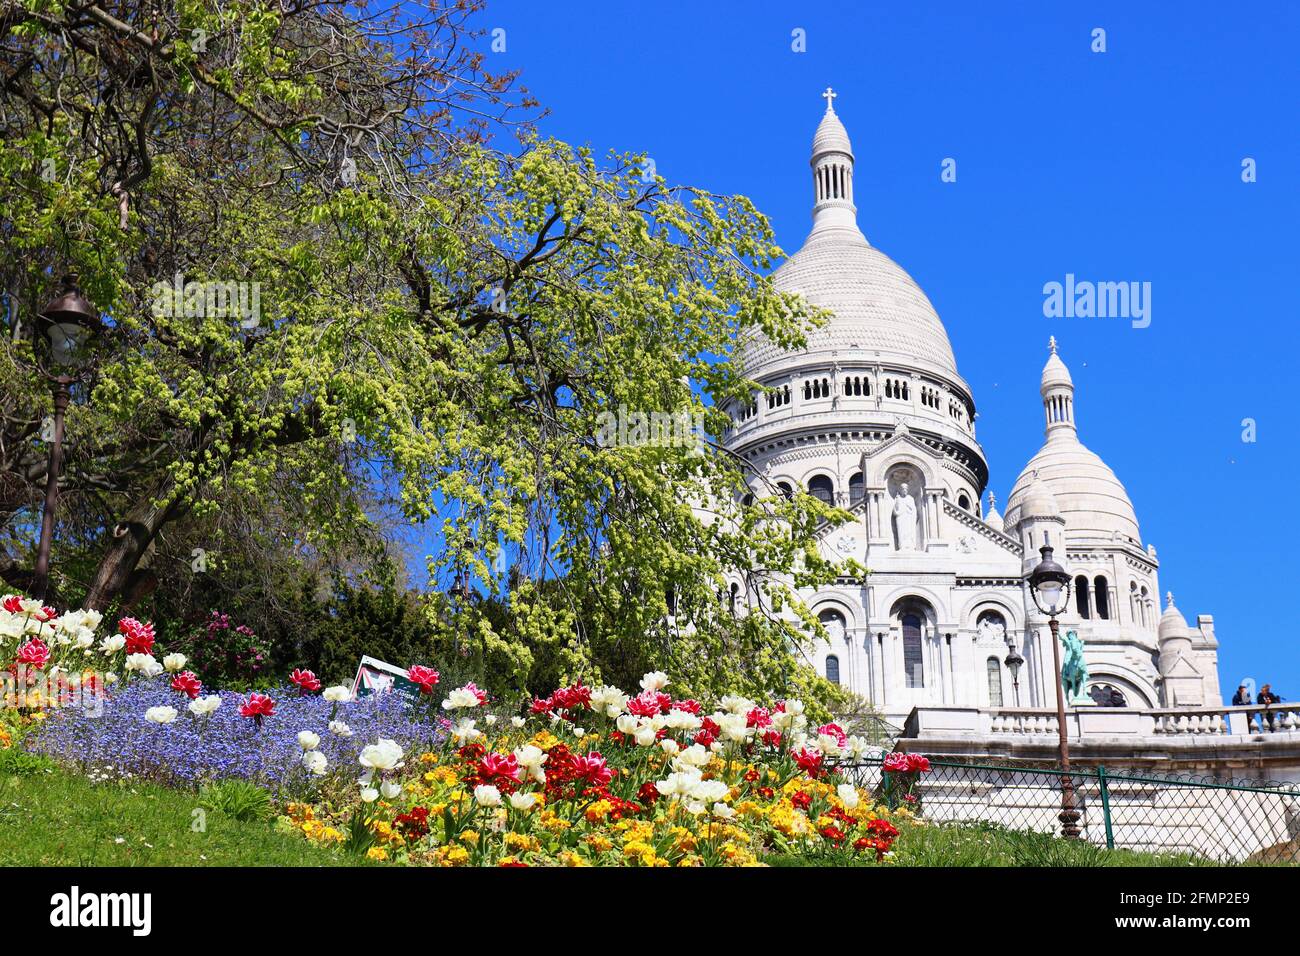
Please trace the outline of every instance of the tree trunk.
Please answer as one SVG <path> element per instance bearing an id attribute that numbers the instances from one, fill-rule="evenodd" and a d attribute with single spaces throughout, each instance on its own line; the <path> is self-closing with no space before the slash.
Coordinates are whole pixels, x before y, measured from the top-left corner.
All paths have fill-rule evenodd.
<path id="1" fill-rule="evenodd" d="M 85 608 L 105 611 L 118 596 L 129 590 L 138 590 L 132 587 L 138 564 L 164 524 L 182 514 L 185 509 L 181 503 L 173 502 L 160 507 L 155 504 L 155 498 L 151 496 L 132 508 L 124 518 L 112 530 L 106 551 L 97 568 L 85 600 Z M 138 599 L 138 593 L 131 596 Z"/>

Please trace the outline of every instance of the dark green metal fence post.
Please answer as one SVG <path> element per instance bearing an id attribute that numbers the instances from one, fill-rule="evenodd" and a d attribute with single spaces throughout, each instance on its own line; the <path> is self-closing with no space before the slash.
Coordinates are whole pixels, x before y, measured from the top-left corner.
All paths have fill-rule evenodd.
<path id="1" fill-rule="evenodd" d="M 1106 771 L 1103 765 L 1098 765 L 1097 772 L 1106 839 L 1107 849 L 1114 849 L 1114 838 L 1110 808 Z"/>

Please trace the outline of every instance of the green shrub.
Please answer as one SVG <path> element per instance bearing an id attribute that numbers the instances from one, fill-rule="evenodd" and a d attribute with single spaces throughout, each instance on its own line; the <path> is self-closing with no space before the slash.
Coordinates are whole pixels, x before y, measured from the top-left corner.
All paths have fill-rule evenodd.
<path id="1" fill-rule="evenodd" d="M 0 750 L 0 775 L 12 775 L 23 776 L 51 772 L 55 769 L 54 763 L 45 756 L 31 753 L 16 747 Z"/>
<path id="2" fill-rule="evenodd" d="M 200 793 L 200 806 L 207 810 L 219 812 L 241 822 L 270 819 L 273 809 L 270 794 L 263 788 L 247 781 L 231 779 L 204 787 Z"/>

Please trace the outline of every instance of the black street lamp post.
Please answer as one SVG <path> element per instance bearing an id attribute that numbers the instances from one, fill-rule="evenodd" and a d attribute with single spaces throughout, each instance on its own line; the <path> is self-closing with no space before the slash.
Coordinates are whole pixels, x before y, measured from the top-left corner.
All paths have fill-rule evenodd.
<path id="1" fill-rule="evenodd" d="M 1061 767 L 1061 811 L 1059 815 L 1063 836 L 1074 840 L 1081 834 L 1078 825 L 1080 815 L 1076 807 L 1075 794 L 1070 772 L 1068 738 L 1061 670 L 1057 615 L 1063 612 L 1068 604 L 1070 580 L 1069 574 L 1053 559 L 1053 549 L 1049 546 L 1040 547 L 1041 560 L 1029 574 L 1027 580 L 1034 602 L 1040 611 L 1048 616 L 1053 652 L 1059 737 L 1059 760 Z"/>
<path id="2" fill-rule="evenodd" d="M 1015 705 L 1018 709 L 1020 705 L 1018 678 L 1019 672 L 1024 663 L 1024 659 L 1017 651 L 1013 645 L 1009 645 L 1008 649 L 1009 653 L 1004 662 L 1010 671 L 1013 681 L 1013 688 Z"/>
<path id="3" fill-rule="evenodd" d="M 87 344 L 100 325 L 98 311 L 82 294 L 76 273 L 63 276 L 60 293 L 40 313 L 44 332 L 49 341 L 51 362 L 56 371 L 46 373 L 52 385 L 54 413 L 41 530 L 30 592 L 32 597 L 44 599 L 48 586 L 51 543 L 58 495 L 58 479 L 61 471 L 65 413 L 71 397 L 70 387 L 75 381 Z"/>

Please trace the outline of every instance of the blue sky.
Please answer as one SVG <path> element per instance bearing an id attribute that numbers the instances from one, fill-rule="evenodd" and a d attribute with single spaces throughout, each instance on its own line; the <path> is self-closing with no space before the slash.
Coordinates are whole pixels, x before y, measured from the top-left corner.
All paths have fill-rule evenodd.
<path id="1" fill-rule="evenodd" d="M 1080 438 L 1118 473 L 1135 505 L 1144 537 L 1159 549 L 1161 582 L 1191 623 L 1199 612 L 1215 615 L 1225 694 L 1245 675 L 1300 699 L 1300 661 L 1292 621 L 1300 603 L 1294 547 L 1300 526 L 1287 475 L 1300 469 L 1293 356 L 1297 345 L 1297 224 L 1300 220 L 1300 8 L 1287 5 L 832 3 L 639 3 L 490 0 L 479 25 L 505 29 L 506 51 L 489 55 L 489 69 L 523 69 L 523 81 L 550 111 L 541 132 L 598 149 L 645 151 L 668 180 L 749 196 L 771 219 L 783 249 L 797 250 L 810 225 L 809 145 L 830 84 L 856 150 L 855 195 L 864 234 L 914 275 L 943 319 L 980 414 L 978 429 L 1000 503 L 1043 437 L 1037 386 L 1049 335 L 1055 335 L 1074 377 Z M 1042 286 L 1068 273 L 1087 280 L 1151 282 L 1151 325 L 1137 330 L 1125 319 L 1045 318 Z M 956 183 L 939 179 L 945 157 L 957 162 Z M 1106 29 L 1106 53 L 1090 51 L 1096 27 Z M 1257 182 L 1242 183 L 1242 160 L 1257 163 Z M 791 51 L 794 29 L 806 31 L 806 53 Z M 1242 441 L 1244 418 L 1257 422 L 1256 442 Z"/>

